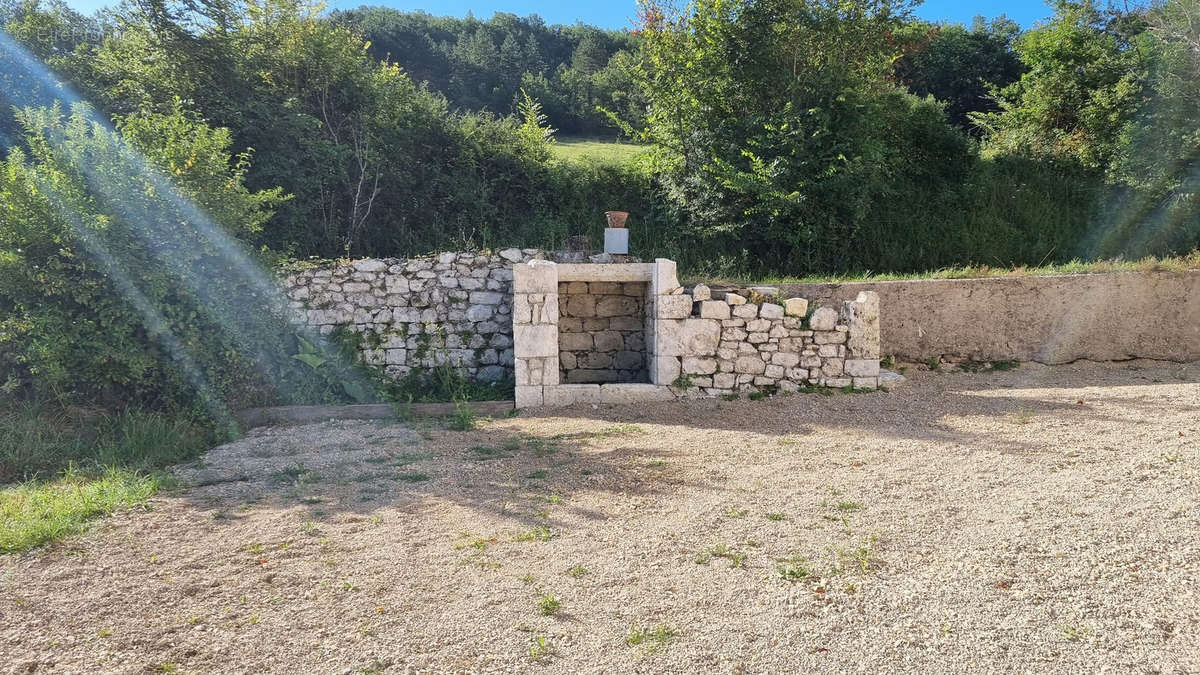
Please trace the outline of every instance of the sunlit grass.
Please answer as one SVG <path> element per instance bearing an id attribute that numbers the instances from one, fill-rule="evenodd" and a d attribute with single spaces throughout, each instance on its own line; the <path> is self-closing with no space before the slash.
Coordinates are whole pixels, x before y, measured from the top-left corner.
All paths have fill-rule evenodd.
<path id="1" fill-rule="evenodd" d="M 644 146 L 621 142 L 582 138 L 558 138 L 552 147 L 556 157 L 569 161 L 594 161 L 605 164 L 626 164 L 632 161 L 639 154 L 648 148 Z"/>
<path id="2" fill-rule="evenodd" d="M 1042 266 L 994 267 L 985 265 L 953 267 L 916 273 L 881 273 L 867 272 L 836 275 L 816 275 L 801 277 L 773 276 L 755 277 L 723 276 L 719 278 L 697 274 L 686 274 L 685 283 L 775 284 L 796 283 L 839 283 L 852 282 L 1015 277 L 1050 276 L 1120 272 L 1147 272 L 1200 270 L 1200 249 L 1186 255 L 1166 257 L 1147 257 L 1137 260 L 1123 260 L 1119 259 L 1090 261 L 1074 260 L 1066 263 Z"/>
<path id="3" fill-rule="evenodd" d="M 83 531 L 91 519 L 142 504 L 163 486 L 160 478 L 123 469 L 110 468 L 98 474 L 88 474 L 70 469 L 57 479 L 46 481 L 33 481 L 0 490 L 0 553 L 20 552 Z"/>

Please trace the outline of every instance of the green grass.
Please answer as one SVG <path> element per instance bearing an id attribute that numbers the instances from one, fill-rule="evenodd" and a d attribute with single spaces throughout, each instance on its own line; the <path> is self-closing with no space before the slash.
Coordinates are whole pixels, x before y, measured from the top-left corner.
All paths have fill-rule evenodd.
<path id="1" fill-rule="evenodd" d="M 678 633 L 670 628 L 661 624 L 651 628 L 644 628 L 635 623 L 630 629 L 625 639 L 625 644 L 629 646 L 640 646 L 650 653 L 666 647 L 673 638 L 677 637 Z"/>
<path id="2" fill-rule="evenodd" d="M 608 140 L 581 138 L 558 138 L 551 148 L 557 159 L 574 162 L 583 162 L 592 161 L 604 164 L 624 165 L 632 161 L 647 148 L 643 146 Z"/>
<path id="3" fill-rule="evenodd" d="M 0 553 L 21 552 L 82 531 L 91 519 L 145 503 L 147 499 L 170 482 L 157 470 L 196 457 L 216 439 L 191 423 L 156 413 L 140 411 L 113 413 L 60 409 L 46 404 L 24 403 L 0 409 Z"/>
<path id="4" fill-rule="evenodd" d="M 24 551 L 85 530 L 88 520 L 142 504 L 163 486 L 160 477 L 117 468 L 110 468 L 98 473 L 84 473 L 69 469 L 56 479 L 48 481 L 33 481 L 0 490 L 0 554 Z"/>
<path id="5" fill-rule="evenodd" d="M 802 283 L 832 283 L 950 279 L 1049 276 L 1119 272 L 1181 271 L 1200 270 L 1200 249 L 1187 255 L 1162 257 L 1147 257 L 1136 260 L 1119 259 L 1086 261 L 1076 259 L 1065 263 L 1039 266 L 1023 266 L 1011 267 L 980 265 L 971 265 L 908 273 L 881 273 L 869 271 L 836 275 L 818 275 L 799 277 L 777 276 L 750 277 L 726 276 L 721 277 L 684 275 L 683 283 L 727 283 L 749 285 L 797 284 Z"/>

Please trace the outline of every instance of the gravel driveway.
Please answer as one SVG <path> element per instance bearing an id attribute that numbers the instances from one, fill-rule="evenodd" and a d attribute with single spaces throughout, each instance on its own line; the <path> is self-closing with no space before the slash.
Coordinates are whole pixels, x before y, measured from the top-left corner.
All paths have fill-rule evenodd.
<path id="1" fill-rule="evenodd" d="M 891 393 L 786 396 L 760 401 L 698 401 L 597 409 L 590 406 L 480 423 L 475 431 L 455 432 L 429 426 L 346 422 L 261 430 L 178 471 L 185 487 L 154 500 L 152 507 L 103 520 L 89 533 L 26 555 L 0 557 L 0 672 L 529 672 L 1078 671 L 1197 672 L 1200 657 L 1200 364 L 1129 363 L 1040 366 L 988 374 L 909 372 L 909 382 Z"/>

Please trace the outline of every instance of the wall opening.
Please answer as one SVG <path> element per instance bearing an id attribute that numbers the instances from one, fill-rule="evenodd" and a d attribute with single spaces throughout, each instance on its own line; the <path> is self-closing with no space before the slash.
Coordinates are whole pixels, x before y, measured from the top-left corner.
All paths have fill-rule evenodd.
<path id="1" fill-rule="evenodd" d="M 646 320 L 646 300 L 649 289 L 646 282 L 594 282 L 573 281 L 559 283 L 559 319 L 558 323 L 560 383 L 567 384 L 622 383 L 649 383 L 645 328 Z"/>

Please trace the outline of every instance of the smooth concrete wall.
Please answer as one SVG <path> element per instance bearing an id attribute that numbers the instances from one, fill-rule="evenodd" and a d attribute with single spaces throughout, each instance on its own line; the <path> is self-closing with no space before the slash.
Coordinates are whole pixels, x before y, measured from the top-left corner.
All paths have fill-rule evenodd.
<path id="1" fill-rule="evenodd" d="M 1178 361 L 1200 361 L 1200 271 L 1182 272 L 1130 272 L 1059 276 L 809 284 L 785 284 L 780 287 L 784 297 L 801 296 L 837 308 L 843 300 L 853 300 L 859 291 L 872 290 L 880 295 L 881 352 L 903 360 L 925 360 L 934 356 L 964 357 L 979 360 L 1014 360 L 1056 364 L 1081 359 L 1105 361 L 1144 358 Z"/>

